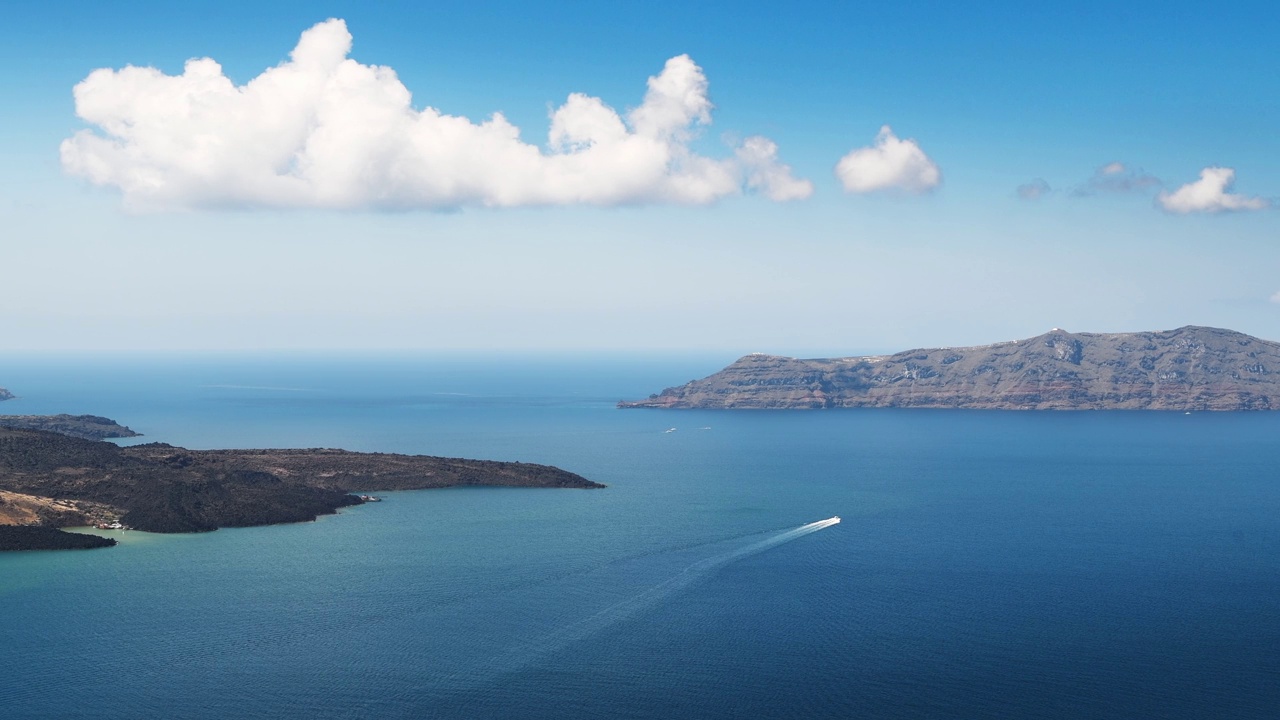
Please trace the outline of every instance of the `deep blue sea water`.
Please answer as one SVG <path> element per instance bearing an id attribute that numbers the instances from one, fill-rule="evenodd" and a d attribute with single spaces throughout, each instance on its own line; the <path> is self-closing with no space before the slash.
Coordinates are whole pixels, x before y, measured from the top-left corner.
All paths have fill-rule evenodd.
<path id="1" fill-rule="evenodd" d="M 333 447 L 553 463 L 609 485 L 605 490 L 466 489 L 405 492 L 310 523 L 174 536 L 122 533 L 119 547 L 98 551 L 0 554 L 0 718 L 1277 718 L 1280 710 L 1280 413 L 1044 413 L 880 410 L 829 412 L 619 411 L 612 404 L 710 373 L 732 358 L 171 357 L 10 358 L 0 365 L 0 383 L 23 397 L 0 405 L 0 413 L 86 412 L 111 416 L 157 440 L 190 447 Z M 835 514 L 844 522 L 809 534 L 783 534 Z"/>

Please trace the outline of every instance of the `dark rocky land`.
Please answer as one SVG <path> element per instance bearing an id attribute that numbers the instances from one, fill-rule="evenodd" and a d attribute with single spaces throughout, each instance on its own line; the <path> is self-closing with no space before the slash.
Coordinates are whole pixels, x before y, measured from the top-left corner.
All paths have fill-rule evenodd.
<path id="1" fill-rule="evenodd" d="M 160 443 L 126 447 L 44 431 L 0 428 L 0 526 L 36 526 L 52 528 L 118 521 L 133 529 L 165 533 L 210 531 L 218 528 L 307 521 L 363 501 L 352 491 L 407 490 L 461 486 L 494 486 L 560 488 L 598 488 L 605 487 L 570 472 L 544 465 L 320 449 L 298 450 L 191 450 Z"/>
<path id="2" fill-rule="evenodd" d="M 91 415 L 76 415 L 61 414 L 48 416 L 28 415 L 0 415 L 0 427 L 19 429 L 43 430 L 85 439 L 96 440 L 115 438 L 138 437 L 142 435 L 108 418 Z"/>
<path id="3" fill-rule="evenodd" d="M 892 355 L 821 359 L 802 359 L 760 354 L 748 355 L 709 377 L 662 391 L 645 400 L 619 402 L 621 408 L 798 409 L 881 407 L 1059 410 L 1100 410 L 1123 409 L 1194 411 L 1280 410 L 1280 344 L 1224 329 L 1188 326 L 1169 331 L 1103 334 L 1054 331 L 1032 338 L 983 346 L 908 350 Z"/>
<path id="4" fill-rule="evenodd" d="M 0 401 L 12 399 L 15 397 L 11 392 L 4 388 L 0 386 Z"/>
<path id="5" fill-rule="evenodd" d="M 0 551 L 83 549 L 90 549 L 115 546 L 118 542 L 114 539 L 88 534 L 67 532 L 51 527 L 29 526 L 10 526 L 0 525 Z"/>

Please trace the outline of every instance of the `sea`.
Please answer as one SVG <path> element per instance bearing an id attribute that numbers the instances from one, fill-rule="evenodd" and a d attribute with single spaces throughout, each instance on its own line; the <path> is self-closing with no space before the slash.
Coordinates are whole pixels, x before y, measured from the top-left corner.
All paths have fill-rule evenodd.
<path id="1" fill-rule="evenodd" d="M 475 488 L 379 493 L 384 499 L 305 523 L 180 535 L 114 532 L 121 544 L 102 550 L 0 554 L 0 718 L 619 718 L 1266 719 L 1280 716 L 1280 413 L 1066 412 L 901 410 L 791 411 L 618 410 L 615 405 L 713 372 L 734 358 L 606 355 L 219 355 L 10 356 L 0 363 L 0 382 L 21 397 L 0 405 L 0 414 L 87 413 L 108 416 L 146 435 L 130 442 L 165 442 L 190 448 L 327 447 L 554 464 L 609 486 L 602 490 Z"/>

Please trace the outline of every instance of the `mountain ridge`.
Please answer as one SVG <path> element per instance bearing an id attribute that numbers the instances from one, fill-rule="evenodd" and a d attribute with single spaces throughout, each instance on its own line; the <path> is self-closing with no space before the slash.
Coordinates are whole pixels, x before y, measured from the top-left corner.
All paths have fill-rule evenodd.
<path id="1" fill-rule="evenodd" d="M 987 409 L 1054 409 L 1249 410 L 1280 409 L 1280 344 L 1226 329 L 1190 325 L 1172 330 L 1125 333 L 1072 333 L 1058 329 L 1030 338 L 977 346 L 922 348 L 886 355 L 804 359 L 756 353 L 744 356 L 717 373 L 655 394 L 646 400 L 618 402 L 620 408 L 801 409 L 896 407 Z"/>

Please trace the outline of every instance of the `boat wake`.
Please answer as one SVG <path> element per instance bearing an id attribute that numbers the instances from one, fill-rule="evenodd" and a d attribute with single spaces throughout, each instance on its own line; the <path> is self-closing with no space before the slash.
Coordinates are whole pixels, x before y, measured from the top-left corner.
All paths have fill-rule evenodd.
<path id="1" fill-rule="evenodd" d="M 736 549 L 725 552 L 689 565 L 678 574 L 633 596 L 609 606 L 592 615 L 531 641 L 520 644 L 496 660 L 492 669 L 501 672 L 512 671 L 527 664 L 535 658 L 555 651 L 591 636 L 619 622 L 656 605 L 670 596 L 685 589 L 714 572 L 730 564 L 840 523 L 842 519 L 834 517 L 806 524 Z"/>

